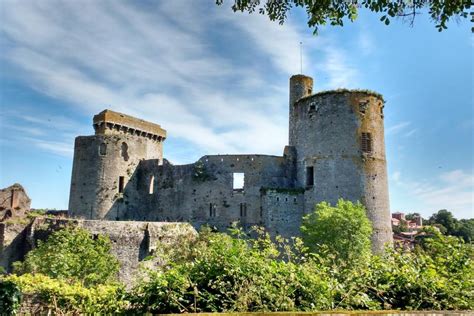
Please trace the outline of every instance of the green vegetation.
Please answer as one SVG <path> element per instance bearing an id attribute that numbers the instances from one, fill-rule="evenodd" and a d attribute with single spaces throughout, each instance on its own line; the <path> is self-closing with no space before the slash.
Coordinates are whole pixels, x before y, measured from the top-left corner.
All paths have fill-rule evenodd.
<path id="1" fill-rule="evenodd" d="M 447 28 L 447 24 L 450 19 L 454 17 L 467 18 L 469 14 L 471 6 L 471 0 L 453 0 L 449 1 L 441 0 L 434 0 L 392 1 L 382 0 L 324 1 L 302 0 L 287 0 L 277 1 L 269 0 L 265 1 L 257 0 L 234 0 L 232 7 L 233 12 L 238 11 L 252 13 L 256 11 L 261 14 L 266 15 L 273 21 L 277 21 L 282 25 L 286 20 L 289 12 L 292 8 L 299 7 L 304 8 L 308 17 L 308 26 L 313 29 L 316 34 L 319 26 L 329 24 L 335 26 L 343 26 L 344 20 L 355 21 L 358 15 L 358 8 L 364 8 L 381 15 L 380 20 L 386 25 L 390 25 L 390 19 L 394 17 L 401 17 L 409 20 L 411 25 L 413 25 L 415 17 L 422 11 L 426 10 L 431 19 L 436 23 L 436 28 L 440 31 Z M 216 0 L 216 4 L 221 5 L 225 0 Z"/>
<path id="2" fill-rule="evenodd" d="M 310 252 L 318 254 L 328 254 L 334 256 L 338 260 L 340 264 L 355 264 L 361 261 L 365 261 L 370 256 L 372 227 L 363 205 L 359 203 L 354 204 L 351 202 L 340 199 L 336 206 L 332 207 L 329 203 L 323 202 L 316 205 L 314 212 L 303 217 L 303 224 L 301 228 L 303 239 Z"/>
<path id="3" fill-rule="evenodd" d="M 454 217 L 450 211 L 444 210 L 439 210 L 438 212 L 433 214 L 429 219 L 424 221 L 425 224 L 432 225 L 438 227 L 442 233 L 453 236 L 457 236 L 463 238 L 465 242 L 474 242 L 474 219 L 463 219 L 459 220 Z"/>
<path id="4" fill-rule="evenodd" d="M 1 293 L 6 284 L 13 284 L 21 290 L 24 298 L 27 297 L 40 301 L 41 314 L 49 314 L 48 311 L 52 311 L 56 315 L 71 314 L 75 315 L 84 314 L 109 314 L 122 311 L 126 309 L 128 303 L 125 299 L 125 291 L 123 285 L 111 284 L 110 285 L 98 284 L 92 288 L 88 288 L 79 283 L 60 278 L 52 278 L 42 274 L 36 273 L 35 274 L 11 275 L 4 277 L 0 284 L 0 306 L 9 304 L 8 301 L 3 300 Z M 19 305 L 8 305 L 4 311 L 10 310 L 12 315 L 17 309 Z"/>
<path id="5" fill-rule="evenodd" d="M 110 252 L 111 245 L 108 237 L 99 235 L 94 237 L 84 229 L 76 228 L 67 228 L 56 232 L 51 235 L 46 242 L 39 241 L 37 247 L 28 253 L 24 262 L 18 262 L 14 263 L 14 271 L 20 274 L 29 273 L 40 273 L 55 279 L 62 279 L 74 282 L 78 282 L 87 287 L 108 283 L 115 281 L 119 266 L 117 259 Z"/>
<path id="6" fill-rule="evenodd" d="M 157 245 L 157 253 L 148 258 L 140 280 L 134 288 L 126 291 L 122 285 L 112 282 L 118 266 L 110 254 L 110 242 L 103 236 L 93 237 L 83 230 L 69 228 L 56 233 L 29 254 L 24 262 L 17 265 L 24 274 L 3 276 L 0 280 L 0 307 L 7 311 L 17 310 L 21 291 L 23 299 L 34 298 L 40 302 L 44 312 L 80 314 L 101 313 L 149 313 L 310 311 L 339 309 L 352 310 L 373 310 L 392 309 L 415 310 L 459 310 L 474 309 L 474 247 L 457 237 L 446 236 L 427 226 L 414 250 L 388 249 L 383 254 L 375 255 L 369 252 L 370 227 L 363 206 L 340 200 L 336 206 L 323 203 L 316 205 L 315 212 L 304 217 L 303 239 L 293 238 L 286 240 L 280 237 L 272 238 L 260 228 L 255 228 L 249 235 L 237 228 L 232 228 L 228 234 L 213 232 L 208 228 L 203 229 L 198 236 L 183 236 L 174 244 L 163 243 Z M 321 234 L 318 229 L 325 229 L 328 234 Z"/>
<path id="7" fill-rule="evenodd" d="M 215 179 L 212 175 L 210 175 L 206 167 L 203 162 L 199 160 L 194 164 L 193 175 L 192 177 L 194 181 L 199 182 L 203 182 L 212 180 L 216 180 Z"/>

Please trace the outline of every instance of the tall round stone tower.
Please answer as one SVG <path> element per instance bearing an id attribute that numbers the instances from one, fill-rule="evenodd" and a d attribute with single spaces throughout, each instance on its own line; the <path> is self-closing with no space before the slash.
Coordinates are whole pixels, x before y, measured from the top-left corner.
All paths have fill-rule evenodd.
<path id="1" fill-rule="evenodd" d="M 107 110 L 105 110 L 93 117 L 93 124 L 96 134 L 92 136 L 80 136 L 76 138 L 75 145 L 69 205 L 69 212 L 72 217 L 90 219 L 108 219 L 115 220 L 122 219 L 127 210 L 128 200 L 135 192 L 138 185 L 137 181 L 149 181 L 136 176 L 136 170 L 141 160 L 155 160 L 157 164 L 162 164 L 162 145 L 167 133 L 158 125 L 123 114 Z"/>
<path id="2" fill-rule="evenodd" d="M 297 75 L 290 78 L 290 118 L 289 145 L 296 149 L 296 185 L 305 188 L 305 213 L 311 212 L 315 204 L 324 201 L 335 204 L 339 198 L 364 203 L 373 226 L 372 246 L 374 251 L 380 251 L 386 243 L 392 242 L 384 137 L 383 111 L 384 103 L 382 96 L 374 92 L 363 90 L 340 90 L 326 91 L 312 94 L 312 79 L 302 75 Z"/>

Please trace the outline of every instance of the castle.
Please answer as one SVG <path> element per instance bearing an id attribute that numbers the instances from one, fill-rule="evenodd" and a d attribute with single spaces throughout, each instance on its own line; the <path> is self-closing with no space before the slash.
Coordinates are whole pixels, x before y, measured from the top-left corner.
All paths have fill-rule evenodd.
<path id="1" fill-rule="evenodd" d="M 95 135 L 76 137 L 69 206 L 70 217 L 86 219 L 150 221 L 183 221 L 192 223 L 196 228 L 205 223 L 223 230 L 237 220 L 245 227 L 256 225 L 263 226 L 271 233 L 286 236 L 298 236 L 302 216 L 312 211 L 316 203 L 323 201 L 334 203 L 340 198 L 363 202 L 373 225 L 372 245 L 374 250 L 380 250 L 386 242 L 392 242 L 392 236 L 385 155 L 383 113 L 384 101 L 381 95 L 367 90 L 336 90 L 313 93 L 313 79 L 304 75 L 295 75 L 290 78 L 289 93 L 289 142 L 281 156 L 252 154 L 244 155 L 208 155 L 189 165 L 174 165 L 163 158 L 163 145 L 167 132 L 158 125 L 107 109 L 93 117 Z"/>

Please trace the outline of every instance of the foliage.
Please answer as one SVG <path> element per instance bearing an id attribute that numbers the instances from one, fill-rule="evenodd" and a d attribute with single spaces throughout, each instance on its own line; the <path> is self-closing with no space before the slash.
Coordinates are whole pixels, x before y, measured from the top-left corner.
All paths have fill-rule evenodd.
<path id="1" fill-rule="evenodd" d="M 372 231 L 372 227 L 363 205 L 359 203 L 354 204 L 351 202 L 340 199 L 336 206 L 332 207 L 328 202 L 322 202 L 316 205 L 314 212 L 303 217 L 303 224 L 301 228 L 305 245 L 312 251 L 316 253 L 328 252 L 336 257 L 341 263 L 355 263 L 366 260 L 370 253 L 371 243 L 370 238 Z"/>
<path id="2" fill-rule="evenodd" d="M 438 227 L 442 233 L 449 235 L 456 236 L 463 238 L 465 242 L 470 242 L 474 241 L 474 219 L 463 219 L 459 220 L 454 217 L 452 213 L 446 210 L 440 210 L 433 214 L 426 223 Z"/>
<path id="3" fill-rule="evenodd" d="M 88 231 L 78 228 L 67 228 L 51 234 L 46 242 L 39 241 L 37 247 L 27 254 L 24 262 L 18 262 L 14 263 L 15 272 L 20 273 L 39 273 L 44 274 L 52 278 L 69 280 L 75 282 L 79 282 L 87 287 L 114 281 L 119 268 L 119 264 L 116 258 L 110 253 L 111 245 L 109 238 L 105 236 L 99 235 L 93 237 Z"/>
<path id="4" fill-rule="evenodd" d="M 21 293 L 20 289 L 14 282 L 6 280 L 0 280 L 0 309 L 2 312 L 2 316 L 3 314 L 10 315 L 15 315 L 20 306 L 21 297 Z"/>
<path id="5" fill-rule="evenodd" d="M 308 26 L 314 29 L 314 33 L 317 33 L 318 27 L 326 24 L 342 26 L 345 18 L 353 22 L 358 17 L 358 8 L 364 8 L 381 15 L 380 20 L 386 25 L 390 25 L 390 19 L 394 17 L 406 17 L 411 18 L 411 23 L 413 26 L 414 19 L 420 10 L 428 9 L 428 13 L 432 20 L 436 22 L 436 28 L 440 31 L 447 28 L 447 24 L 450 19 L 455 16 L 467 18 L 470 10 L 471 4 L 471 0 L 454 0 L 450 1 L 438 0 L 391 1 L 383 0 L 324 1 L 302 0 L 287 0 L 277 1 L 269 0 L 265 1 L 257 0 L 234 0 L 232 7 L 233 11 L 247 12 L 252 13 L 258 10 L 259 14 L 268 15 L 269 19 L 273 21 L 278 21 L 281 25 L 286 21 L 288 13 L 293 7 L 300 7 L 305 9 L 308 17 Z M 218 5 L 222 4 L 225 0 L 215 0 Z"/>
<path id="6" fill-rule="evenodd" d="M 132 307 L 135 311 L 156 313 L 246 311 L 281 311 L 326 309 L 330 308 L 331 284 L 324 267 L 315 260 L 302 256 L 303 246 L 301 240 L 295 239 L 289 244 L 279 238 L 274 244 L 268 235 L 257 229 L 255 233 L 259 236 L 255 239 L 246 239 L 240 230 L 234 229 L 232 235 L 221 233 L 213 233 L 208 230 L 202 231 L 198 238 L 185 247 L 189 252 L 183 255 L 182 251 L 172 253 L 168 265 L 163 268 L 148 272 L 148 277 L 135 288 L 131 299 Z"/>
<path id="7" fill-rule="evenodd" d="M 194 181 L 201 182 L 209 181 L 210 180 L 214 180 L 214 177 L 211 176 L 208 171 L 206 167 L 202 161 L 197 161 L 194 165 L 193 173 L 192 177 Z"/>
<path id="8" fill-rule="evenodd" d="M 129 303 L 124 299 L 125 293 L 123 286 L 115 285 L 97 285 L 92 288 L 85 287 L 79 282 L 73 282 L 63 279 L 54 279 L 42 274 L 37 274 L 11 275 L 3 277 L 2 283 L 13 284 L 20 289 L 24 296 L 38 299 L 42 308 L 42 311 L 45 315 L 47 311 L 51 311 L 55 314 L 107 314 L 120 312 L 125 310 Z"/>
<path id="9" fill-rule="evenodd" d="M 147 276 L 130 294 L 131 310 L 142 313 L 219 312 L 310 311 L 333 309 L 359 310 L 402 309 L 409 310 L 474 309 L 473 247 L 456 238 L 435 234 L 427 235 L 415 251 L 389 250 L 380 255 L 370 255 L 357 265 L 347 265 L 328 251 L 319 250 L 320 254 L 310 254 L 299 239 L 286 241 L 281 238 L 272 241 L 268 235 L 257 229 L 257 239 L 248 238 L 239 230 L 234 230 L 231 235 L 204 230 L 197 239 L 185 239 L 183 248 L 178 250 L 170 247 L 157 255 L 169 262 L 164 266 L 149 270 Z"/>

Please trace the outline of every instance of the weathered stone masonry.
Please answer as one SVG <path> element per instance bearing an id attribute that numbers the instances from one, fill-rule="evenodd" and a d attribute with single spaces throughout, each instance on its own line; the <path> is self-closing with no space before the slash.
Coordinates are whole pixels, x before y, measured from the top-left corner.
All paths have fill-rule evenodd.
<path id="1" fill-rule="evenodd" d="M 167 133 L 158 125 L 108 110 L 102 112 L 94 117 L 95 136 L 76 137 L 69 210 L 73 218 L 148 221 L 183 221 L 192 223 L 196 228 L 205 223 L 224 230 L 231 222 L 238 221 L 245 227 L 259 225 L 266 227 L 271 233 L 289 236 L 298 234 L 302 216 L 313 210 L 315 203 L 326 201 L 334 203 L 340 198 L 363 202 L 374 227 L 373 246 L 375 250 L 381 249 L 383 244 L 392 240 L 385 154 L 383 119 L 384 100 L 378 93 L 362 90 L 339 90 L 313 93 L 313 79 L 303 75 L 296 75 L 290 78 L 289 143 L 282 156 L 256 155 L 210 155 L 200 158 L 196 163 L 176 166 L 163 159 L 162 145 Z M 234 179 L 244 175 L 244 187 L 234 186 Z"/>

